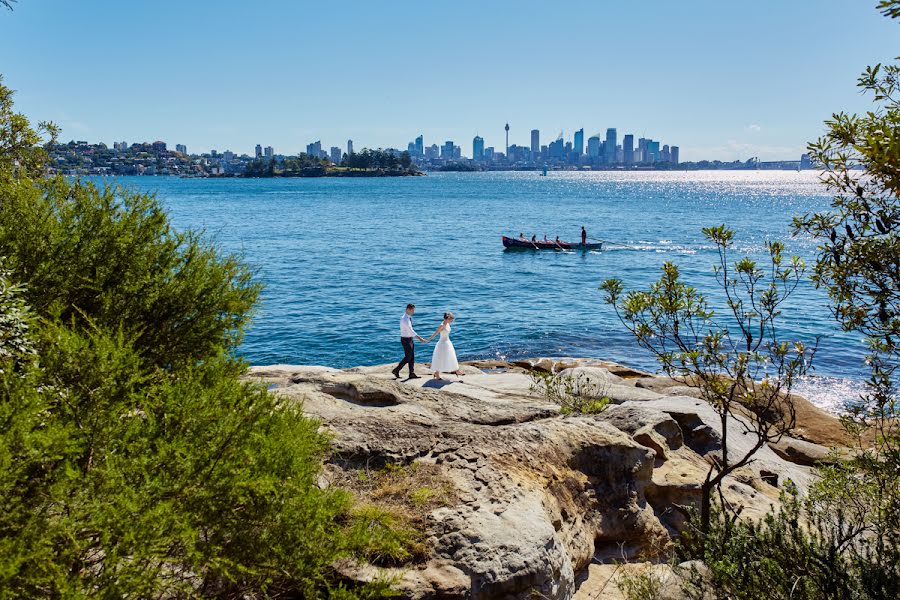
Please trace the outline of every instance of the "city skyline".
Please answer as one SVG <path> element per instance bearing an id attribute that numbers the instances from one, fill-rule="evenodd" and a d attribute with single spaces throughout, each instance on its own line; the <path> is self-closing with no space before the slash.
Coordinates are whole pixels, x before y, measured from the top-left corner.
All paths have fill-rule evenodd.
<path id="1" fill-rule="evenodd" d="M 199 151 L 230 147 L 245 153 L 261 141 L 291 155 L 302 151 L 312 139 L 344 149 L 347 138 L 361 146 L 402 148 L 420 132 L 432 141 L 485 139 L 485 146 L 503 147 L 503 124 L 510 122 L 510 145 L 530 146 L 530 131 L 565 132 L 567 139 L 585 123 L 614 123 L 620 132 L 681 142 L 682 160 L 797 157 L 818 134 L 834 109 L 860 113 L 868 103 L 852 86 L 866 65 L 893 58 L 898 39 L 896 30 L 865 2 L 850 6 L 838 0 L 762 1 L 752 8 L 711 2 L 622 6 L 612 3 L 572 1 L 551 10 L 537 3 L 457 3 L 452 7 L 399 2 L 384 7 L 350 1 L 341 12 L 313 10 L 284 1 L 264 10 L 239 2 L 191 3 L 170 11 L 101 0 L 88 4 L 27 0 L 0 14 L 0 45 L 5 83 L 17 91 L 16 104 L 29 118 L 55 120 L 63 129 L 62 140 L 175 140 Z M 42 39 L 42 52 L 16 51 L 31 39 Z M 101 40 L 95 52 L 77 51 L 87 40 Z M 146 51 L 120 40 L 143 39 L 150 35 Z M 817 52 L 817 40 L 828 39 L 828 54 Z M 597 131 L 584 128 L 585 141 Z M 384 58 L 370 61 L 373 50 Z"/>

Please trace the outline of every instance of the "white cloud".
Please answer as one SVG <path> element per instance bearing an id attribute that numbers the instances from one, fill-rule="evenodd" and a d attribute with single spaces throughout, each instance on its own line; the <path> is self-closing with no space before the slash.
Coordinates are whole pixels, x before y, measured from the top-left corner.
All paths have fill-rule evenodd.
<path id="1" fill-rule="evenodd" d="M 750 124 L 745 127 L 745 131 L 754 133 L 759 132 L 762 130 L 761 126 L 757 124 Z"/>

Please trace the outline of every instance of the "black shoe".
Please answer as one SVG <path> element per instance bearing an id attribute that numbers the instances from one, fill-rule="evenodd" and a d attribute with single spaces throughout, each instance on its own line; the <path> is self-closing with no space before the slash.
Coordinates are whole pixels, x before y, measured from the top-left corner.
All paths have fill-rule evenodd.
<path id="1" fill-rule="evenodd" d="M 409 380 L 414 379 L 419 379 L 420 377 L 418 375 L 414 374 L 410 374 L 410 375 L 408 378 Z"/>
<path id="2" fill-rule="evenodd" d="M 395 370 L 397 369 L 391 371 L 395 379 L 399 379 L 400 377 L 400 375 L 399 370 Z"/>

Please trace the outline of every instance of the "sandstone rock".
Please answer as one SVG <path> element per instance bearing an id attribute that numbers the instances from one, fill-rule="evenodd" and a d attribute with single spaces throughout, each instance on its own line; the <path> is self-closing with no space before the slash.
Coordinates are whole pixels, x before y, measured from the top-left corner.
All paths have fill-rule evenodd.
<path id="1" fill-rule="evenodd" d="M 406 598 L 571 598 L 586 572 L 591 581 L 596 562 L 661 547 L 685 524 L 677 505 L 695 504 L 712 455 L 721 451 L 722 432 L 718 417 L 709 405 L 692 397 L 660 395 L 678 386 L 635 384 L 596 362 L 566 367 L 607 386 L 615 403 L 598 416 L 565 416 L 532 389 L 532 380 L 522 366 L 486 373 L 469 364 L 464 375 L 437 382 L 427 378 L 427 365 L 416 366 L 423 380 L 394 380 L 387 365 L 342 370 L 289 366 L 253 368 L 247 378 L 275 385 L 273 393 L 299 403 L 333 435 L 333 459 L 323 474 L 340 481 L 362 468 L 377 468 L 388 463 L 429 465 L 453 486 L 452 498 L 428 513 L 424 528 L 430 554 L 425 563 L 394 571 L 399 589 Z M 725 495 L 755 519 L 777 501 L 778 491 L 761 477 L 793 480 L 803 490 L 813 478 L 810 468 L 787 460 L 766 446 L 752 464 L 725 482 Z M 734 419 L 728 429 L 730 451 L 737 456 L 753 443 Z M 364 565 L 341 566 L 345 577 L 366 580 L 379 572 Z"/>
<path id="2" fill-rule="evenodd" d="M 770 443 L 769 446 L 776 454 L 785 460 L 801 465 L 809 466 L 813 466 L 826 463 L 830 461 L 830 453 L 829 449 L 819 445 L 794 438 L 785 436 L 777 443 Z"/>

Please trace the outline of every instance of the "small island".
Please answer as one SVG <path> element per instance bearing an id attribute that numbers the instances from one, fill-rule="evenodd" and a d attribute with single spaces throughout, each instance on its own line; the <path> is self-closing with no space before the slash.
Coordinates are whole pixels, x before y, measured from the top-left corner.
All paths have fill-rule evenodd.
<path id="1" fill-rule="evenodd" d="M 274 158 L 259 158 L 249 163 L 241 176 L 256 178 L 281 177 L 380 177 L 421 176 L 426 175 L 415 166 L 409 153 L 405 151 L 398 155 L 389 150 L 375 149 L 364 149 L 357 153 L 345 154 L 341 163 L 337 164 L 326 158 L 320 158 L 304 153 L 278 161 Z"/>

